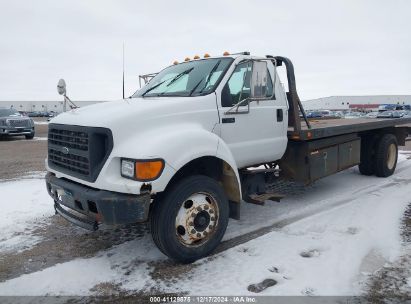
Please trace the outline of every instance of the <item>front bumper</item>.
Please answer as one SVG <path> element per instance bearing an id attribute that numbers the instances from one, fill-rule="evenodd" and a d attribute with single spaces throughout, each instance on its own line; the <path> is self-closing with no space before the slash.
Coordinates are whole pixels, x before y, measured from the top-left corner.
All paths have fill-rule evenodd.
<path id="1" fill-rule="evenodd" d="M 69 221 L 83 228 L 90 230 L 97 230 L 100 223 L 111 225 L 120 224 L 126 224 L 147 221 L 151 198 L 149 193 L 137 195 L 120 193 L 96 189 L 89 187 L 64 179 L 57 178 L 55 175 L 49 172 L 46 176 L 46 184 L 49 195 L 54 199 L 56 212 Z"/>
<path id="2" fill-rule="evenodd" d="M 0 126 L 0 135 L 16 136 L 21 135 L 29 135 L 34 134 L 35 130 L 34 131 L 34 127 L 18 127 L 4 126 Z"/>

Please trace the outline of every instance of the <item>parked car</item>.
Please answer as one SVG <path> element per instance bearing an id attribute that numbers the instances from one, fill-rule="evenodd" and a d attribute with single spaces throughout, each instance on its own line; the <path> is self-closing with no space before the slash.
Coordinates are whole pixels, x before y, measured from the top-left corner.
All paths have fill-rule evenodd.
<path id="1" fill-rule="evenodd" d="M 48 122 L 52 120 L 50 119 L 52 119 L 60 114 L 61 113 L 55 112 L 50 112 L 50 114 L 48 118 L 47 119 Z"/>
<path id="2" fill-rule="evenodd" d="M 306 118 L 319 118 L 323 117 L 322 113 L 318 111 L 311 111 L 313 112 L 308 112 L 306 116 L 308 117 Z"/>
<path id="3" fill-rule="evenodd" d="M 34 124 L 33 120 L 31 118 L 24 116 L 14 109 L 0 108 L 0 137 L 9 136 L 14 136 L 25 135 L 26 139 L 30 139 L 34 138 L 35 133 Z"/>
<path id="4" fill-rule="evenodd" d="M 401 116 L 400 112 L 396 111 L 383 111 L 385 112 L 380 112 L 377 116 L 377 118 L 401 118 Z"/>
<path id="5" fill-rule="evenodd" d="M 367 114 L 366 113 L 365 118 L 377 118 L 378 112 L 371 112 Z"/>
<path id="6" fill-rule="evenodd" d="M 41 116 L 40 112 L 36 111 L 31 111 L 33 112 L 28 112 L 28 116 L 31 117 L 40 117 Z"/>
<path id="7" fill-rule="evenodd" d="M 403 117 L 410 114 L 408 113 L 411 111 L 405 110 L 399 110 L 401 111 L 396 111 L 399 113 L 400 117 Z"/>
<path id="8" fill-rule="evenodd" d="M 320 110 L 322 111 L 318 111 L 321 113 L 322 117 L 332 119 L 337 119 L 342 117 L 342 113 L 334 111 L 328 110 Z"/>
<path id="9" fill-rule="evenodd" d="M 338 118 L 344 118 L 344 113 L 341 111 L 336 111 L 334 112 L 333 112 L 335 117 Z"/>
<path id="10" fill-rule="evenodd" d="M 345 114 L 345 118 L 348 119 L 355 119 L 360 118 L 364 116 L 364 114 L 359 112 L 349 112 Z"/>
<path id="11" fill-rule="evenodd" d="M 400 117 L 403 118 L 411 118 L 411 111 L 404 111 L 404 114 Z"/>

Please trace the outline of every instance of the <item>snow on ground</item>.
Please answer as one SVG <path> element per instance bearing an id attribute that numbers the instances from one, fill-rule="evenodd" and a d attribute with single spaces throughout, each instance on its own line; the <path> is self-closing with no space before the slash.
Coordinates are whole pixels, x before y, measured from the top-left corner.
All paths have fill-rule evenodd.
<path id="1" fill-rule="evenodd" d="M 356 167 L 324 179 L 319 180 L 315 183 L 301 195 L 296 195 L 282 199 L 280 203 L 270 202 L 263 206 L 257 206 L 250 204 L 243 204 L 241 211 L 242 217 L 241 221 L 230 221 L 224 240 L 255 230 L 262 227 L 268 227 L 278 222 L 310 213 L 314 214 L 319 211 L 348 202 L 354 197 L 364 194 L 374 192 L 382 186 L 390 183 L 401 175 L 402 170 L 408 169 L 411 164 L 407 159 L 407 156 L 400 151 L 397 168 L 395 175 L 387 179 L 383 179 L 373 176 L 363 176 L 359 174 Z"/>
<path id="2" fill-rule="evenodd" d="M 100 283 L 112 282 L 113 284 L 131 282 L 133 287 L 138 290 L 148 288 L 156 283 L 149 276 L 150 268 L 147 263 L 156 260 L 165 259 L 157 249 L 153 245 L 148 235 L 140 239 L 125 243 L 102 252 L 90 259 L 76 259 L 67 263 L 63 263 L 29 275 L 24 275 L 19 278 L 10 280 L 0 285 L 0 295 L 4 296 L 11 295 L 85 295 L 90 294 L 90 288 Z M 138 264 L 137 268 L 133 271 L 133 264 Z"/>
<path id="3" fill-rule="evenodd" d="M 50 123 L 47 121 L 35 121 L 35 123 L 34 121 L 35 125 L 47 125 Z"/>
<path id="4" fill-rule="evenodd" d="M 52 202 L 47 193 L 44 179 L 38 177 L 40 176 L 44 177 L 44 173 L 34 172 L 24 179 L 17 181 L 10 181 L 0 182 L 0 194 L 1 192 L 0 206 L 1 210 L 0 215 L 0 252 L 14 250 L 19 250 L 27 248 L 37 243 L 39 239 L 29 234 L 34 229 L 46 218 L 54 214 Z"/>
<path id="5" fill-rule="evenodd" d="M 0 283 L 0 295 L 84 295 L 93 294 L 95 285 L 107 283 L 119 285 L 121 289 L 134 292 L 154 290 L 169 292 L 186 292 L 197 295 L 239 295 L 253 294 L 247 290 L 248 285 L 269 278 L 276 280 L 278 284 L 263 291 L 260 295 L 351 295 L 361 293 L 361 270 L 372 271 L 397 258 L 400 252 L 399 222 L 407 204 L 411 203 L 411 162 L 401 155 L 395 176 L 386 179 L 362 176 L 352 169 L 322 180 L 301 194 L 288 197 L 279 203 L 269 202 L 264 206 L 244 204 L 241 221 L 231 221 L 225 239 L 283 221 L 283 227 L 253 240 L 197 262 L 183 275 L 176 274 L 172 281 L 151 276 L 166 258 L 154 246 L 149 234 L 100 252 L 94 257 L 76 259 Z M 37 180 L 0 183 L 0 190 L 13 204 L 7 204 L 5 214 L 0 215 L 1 240 L 5 241 L 12 232 L 9 224 L 18 222 L 20 231 L 28 228 L 36 216 L 52 215 L 52 208 L 44 186 Z M 366 268 L 364 264 L 373 265 L 374 269 Z M 8 219 L 8 224 L 3 224 L 3 219 Z"/>

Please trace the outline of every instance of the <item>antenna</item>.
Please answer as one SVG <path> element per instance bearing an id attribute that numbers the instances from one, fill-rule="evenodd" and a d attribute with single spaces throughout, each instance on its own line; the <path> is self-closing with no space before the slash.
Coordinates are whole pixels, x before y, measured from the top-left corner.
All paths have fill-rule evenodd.
<path id="1" fill-rule="evenodd" d="M 124 71 L 125 71 L 124 63 L 125 59 L 125 45 L 123 41 L 123 64 L 122 81 L 122 98 L 125 99 L 125 81 L 124 77 L 125 73 Z"/>

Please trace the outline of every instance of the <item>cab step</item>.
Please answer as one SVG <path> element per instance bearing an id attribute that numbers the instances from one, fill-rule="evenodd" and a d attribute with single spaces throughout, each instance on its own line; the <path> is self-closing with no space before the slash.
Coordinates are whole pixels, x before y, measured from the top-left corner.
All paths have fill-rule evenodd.
<path id="1" fill-rule="evenodd" d="M 278 202 L 280 202 L 281 199 L 285 197 L 285 195 L 274 192 L 265 192 L 267 193 L 257 194 L 251 194 L 244 197 L 244 200 L 248 203 L 260 205 L 264 205 L 266 200 L 270 200 Z"/>

